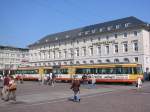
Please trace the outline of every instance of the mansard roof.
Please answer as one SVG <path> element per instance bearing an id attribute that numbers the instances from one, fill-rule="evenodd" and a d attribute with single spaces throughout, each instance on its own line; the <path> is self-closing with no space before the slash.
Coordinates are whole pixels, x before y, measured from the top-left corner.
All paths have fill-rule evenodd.
<path id="1" fill-rule="evenodd" d="M 60 42 L 64 40 L 70 40 L 68 39 L 72 40 L 76 38 L 79 38 L 85 36 L 92 35 L 100 33 L 107 33 L 117 31 L 129 29 L 136 28 L 144 28 L 150 30 L 150 25 L 147 23 L 140 20 L 135 17 L 131 16 L 132 17 L 128 17 L 120 19 L 115 20 L 102 23 L 91 25 L 80 28 L 67 31 L 57 33 L 48 35 L 34 43 L 28 46 L 29 47 L 33 47 L 35 46 L 48 44 L 56 42 Z"/>
<path id="2" fill-rule="evenodd" d="M 4 46 L 0 45 L 0 50 L 12 50 L 25 51 L 29 51 L 29 49 L 27 48 L 19 48 L 11 46 Z"/>

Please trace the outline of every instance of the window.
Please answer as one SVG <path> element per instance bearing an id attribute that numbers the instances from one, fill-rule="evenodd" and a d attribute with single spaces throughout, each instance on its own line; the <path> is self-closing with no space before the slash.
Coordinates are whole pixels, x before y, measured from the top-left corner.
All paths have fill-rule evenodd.
<path id="1" fill-rule="evenodd" d="M 128 47 L 127 43 L 124 43 L 123 46 L 123 52 L 128 52 Z"/>
<path id="2" fill-rule="evenodd" d="M 92 60 L 90 60 L 90 64 L 94 64 L 94 61 Z"/>
<path id="3" fill-rule="evenodd" d="M 134 51 L 138 51 L 138 42 L 134 42 L 133 45 L 133 49 Z"/>
<path id="4" fill-rule="evenodd" d="M 135 57 L 134 60 L 134 62 L 138 62 L 138 57 Z"/>
<path id="5" fill-rule="evenodd" d="M 103 30 L 103 28 L 101 28 L 100 27 L 99 32 L 102 32 Z"/>
<path id="6" fill-rule="evenodd" d="M 86 41 L 86 39 L 83 39 L 84 44 Z"/>
<path id="7" fill-rule="evenodd" d="M 114 63 L 119 63 L 119 59 L 114 59 Z"/>
<path id="8" fill-rule="evenodd" d="M 102 40 L 101 39 L 101 37 L 98 37 L 98 41 Z"/>
<path id="9" fill-rule="evenodd" d="M 134 31 L 134 36 L 137 36 L 137 31 Z"/>
<path id="10" fill-rule="evenodd" d="M 92 37 L 91 40 L 90 38 L 91 42 L 93 41 Z"/>
<path id="11" fill-rule="evenodd" d="M 73 41 L 71 41 L 71 45 L 73 45 Z"/>
<path id="12" fill-rule="evenodd" d="M 106 36 L 106 40 L 109 40 L 109 36 Z"/>
<path id="13" fill-rule="evenodd" d="M 61 62 L 58 62 L 58 65 L 61 65 Z"/>
<path id="14" fill-rule="evenodd" d="M 77 48 L 76 51 L 76 56 L 79 56 L 79 48 Z"/>
<path id="15" fill-rule="evenodd" d="M 109 54 L 109 46 L 108 44 L 105 48 L 105 53 L 108 54 Z"/>
<path id="16" fill-rule="evenodd" d="M 68 51 L 64 50 L 64 55 L 65 59 L 67 56 L 67 52 Z"/>
<path id="17" fill-rule="evenodd" d="M 129 23 L 127 23 L 126 22 L 125 27 L 127 27 L 131 24 Z"/>
<path id="18" fill-rule="evenodd" d="M 71 58 L 73 58 L 74 54 L 73 49 L 70 49 Z"/>
<path id="19" fill-rule="evenodd" d="M 53 57 L 55 60 L 55 51 L 53 51 Z"/>
<path id="20" fill-rule="evenodd" d="M 98 46 L 97 49 L 97 54 L 100 55 L 101 55 L 101 46 Z"/>
<path id="21" fill-rule="evenodd" d="M 124 33 L 123 36 L 126 37 L 127 37 L 127 33 Z"/>
<path id="22" fill-rule="evenodd" d="M 86 61 L 83 61 L 83 64 L 86 64 Z"/>
<path id="23" fill-rule="evenodd" d="M 115 44 L 114 47 L 114 53 L 118 53 L 118 44 Z"/>
<path id="24" fill-rule="evenodd" d="M 73 61 L 70 61 L 70 65 L 73 65 Z"/>
<path id="25" fill-rule="evenodd" d="M 95 33 L 97 31 L 94 29 L 90 32 Z"/>
<path id="26" fill-rule="evenodd" d="M 124 58 L 124 62 L 127 62 L 128 64 L 129 60 L 128 58 Z"/>
<path id="27" fill-rule="evenodd" d="M 90 47 L 90 54 L 92 57 L 93 53 L 93 47 Z"/>
<path id="28" fill-rule="evenodd" d="M 83 56 L 86 56 L 86 48 L 84 46 L 82 50 L 83 50 Z"/>
<path id="29" fill-rule="evenodd" d="M 76 61 L 76 64 L 80 64 L 80 62 L 78 61 Z"/>
<path id="30" fill-rule="evenodd" d="M 61 58 L 61 51 L 59 51 L 58 56 L 58 58 Z"/>
<path id="31" fill-rule="evenodd" d="M 119 29 L 120 27 L 120 25 L 116 25 L 116 29 Z"/>
<path id="32" fill-rule="evenodd" d="M 89 34 L 90 31 L 85 31 L 85 35 Z"/>
<path id="33" fill-rule="evenodd" d="M 117 36 L 119 35 L 115 34 L 115 38 L 119 37 Z"/>
<path id="34" fill-rule="evenodd" d="M 48 53 L 49 58 L 50 60 L 51 53 L 50 49 Z"/>
<path id="35" fill-rule="evenodd" d="M 107 29 L 108 31 L 112 30 L 113 26 L 108 26 Z"/>
<path id="36" fill-rule="evenodd" d="M 67 62 L 64 62 L 64 65 L 67 65 Z"/>
<path id="37" fill-rule="evenodd" d="M 109 63 L 111 61 L 108 59 L 106 59 L 106 62 Z"/>
<path id="38" fill-rule="evenodd" d="M 99 60 L 96 62 L 101 63 L 102 63 L 102 60 Z"/>

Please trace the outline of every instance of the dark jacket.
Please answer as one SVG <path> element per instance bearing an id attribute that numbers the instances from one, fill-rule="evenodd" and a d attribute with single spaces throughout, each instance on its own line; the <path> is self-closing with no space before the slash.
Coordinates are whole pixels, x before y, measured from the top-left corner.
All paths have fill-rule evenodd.
<path id="1" fill-rule="evenodd" d="M 8 86 L 9 84 L 10 79 L 7 77 L 5 77 L 4 80 L 4 86 Z"/>
<path id="2" fill-rule="evenodd" d="M 80 91 L 79 86 L 80 88 L 80 82 L 78 80 L 74 80 L 76 81 L 73 81 L 71 88 L 73 91 Z"/>

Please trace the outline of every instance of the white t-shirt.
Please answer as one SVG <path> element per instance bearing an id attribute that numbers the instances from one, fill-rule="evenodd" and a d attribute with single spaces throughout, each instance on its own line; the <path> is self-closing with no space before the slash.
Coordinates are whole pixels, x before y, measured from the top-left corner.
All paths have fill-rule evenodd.
<path id="1" fill-rule="evenodd" d="M 141 78 L 138 78 L 138 84 L 141 85 L 142 83 Z"/>

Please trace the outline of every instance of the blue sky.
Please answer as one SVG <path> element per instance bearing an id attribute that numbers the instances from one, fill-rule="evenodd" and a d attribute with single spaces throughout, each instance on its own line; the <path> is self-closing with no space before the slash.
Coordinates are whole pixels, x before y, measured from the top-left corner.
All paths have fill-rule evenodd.
<path id="1" fill-rule="evenodd" d="M 3 45 L 19 47 L 24 48 L 28 45 L 33 43 L 38 40 L 49 34 L 60 32 L 77 28 L 93 24 L 101 23 L 103 22 L 130 16 L 134 16 L 146 22 L 150 23 L 150 0 L 0 0 L 0 45 Z"/>

